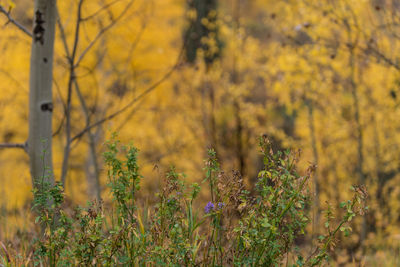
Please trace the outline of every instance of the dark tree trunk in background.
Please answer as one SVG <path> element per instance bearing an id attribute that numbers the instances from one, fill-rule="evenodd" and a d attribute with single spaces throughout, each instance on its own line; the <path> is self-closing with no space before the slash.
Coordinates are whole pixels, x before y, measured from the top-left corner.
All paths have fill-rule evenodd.
<path id="1" fill-rule="evenodd" d="M 189 22 L 189 26 L 185 35 L 187 39 L 185 48 L 186 56 L 186 60 L 191 63 L 196 62 L 198 48 L 204 50 L 204 59 L 207 65 L 211 65 L 215 59 L 219 57 L 219 50 L 215 50 L 209 46 L 208 42 L 206 42 L 207 38 L 213 38 L 218 49 L 221 45 L 217 34 L 218 30 L 216 26 L 217 12 L 217 0 L 188 0 L 188 6 L 189 14 L 194 13 L 191 11 L 194 11 L 196 15 L 188 18 Z"/>
<path id="2" fill-rule="evenodd" d="M 195 63 L 197 58 L 197 51 L 202 50 L 203 54 L 203 58 L 200 59 L 205 61 L 206 67 L 205 79 L 201 87 L 202 105 L 204 108 L 208 104 L 210 108 L 208 114 L 203 107 L 203 123 L 206 137 L 210 146 L 218 153 L 217 128 L 215 114 L 215 98 L 216 96 L 214 87 L 207 77 L 214 61 L 219 57 L 221 45 L 218 36 L 218 29 L 216 24 L 217 16 L 217 0 L 189 0 L 187 6 L 188 14 L 193 14 L 188 17 L 188 26 L 185 32 L 185 49 L 186 61 L 190 63 Z"/>

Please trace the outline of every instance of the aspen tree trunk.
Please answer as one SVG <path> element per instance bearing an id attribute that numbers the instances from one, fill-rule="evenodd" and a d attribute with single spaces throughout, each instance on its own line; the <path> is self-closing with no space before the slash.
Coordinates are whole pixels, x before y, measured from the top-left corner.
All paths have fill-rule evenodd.
<path id="1" fill-rule="evenodd" d="M 30 169 L 33 185 L 35 188 L 38 182 L 43 181 L 54 183 L 53 167 L 52 162 L 52 113 L 53 109 L 52 98 L 52 82 L 53 56 L 55 32 L 56 12 L 56 0 L 34 0 L 34 7 L 33 35 L 31 52 L 30 73 L 29 113 L 29 125 L 28 152 L 30 160 Z"/>

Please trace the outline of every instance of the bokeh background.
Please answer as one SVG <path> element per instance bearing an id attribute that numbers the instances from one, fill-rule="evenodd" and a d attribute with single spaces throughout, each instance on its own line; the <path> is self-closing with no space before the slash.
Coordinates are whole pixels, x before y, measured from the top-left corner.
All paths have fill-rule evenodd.
<path id="1" fill-rule="evenodd" d="M 109 195 L 105 187 L 107 181 L 102 156 L 105 141 L 116 131 L 122 143 L 133 142 L 141 151 L 139 156 L 143 180 L 141 197 L 150 201 L 159 188 L 161 175 L 172 165 L 186 174 L 189 181 L 203 181 L 204 158 L 208 147 L 215 148 L 223 170 L 240 170 L 248 185 L 254 183 L 262 162 L 257 149 L 257 137 L 266 133 L 278 149 L 301 149 L 299 172 L 303 172 L 311 162 L 319 166 L 310 186 L 313 197 L 313 217 L 318 228 L 322 228 L 321 212 L 329 203 L 336 206 L 350 195 L 349 187 L 353 184 L 366 184 L 369 194 L 367 217 L 356 220 L 353 226 L 354 235 L 342 245 L 345 249 L 338 261 L 349 261 L 351 252 L 370 257 L 370 261 L 394 263 L 400 247 L 400 1 L 396 0 L 150 0 L 92 0 L 83 2 L 78 54 L 86 53 L 76 70 L 77 81 L 86 104 L 86 112 L 76 92 L 72 96 L 72 136 L 77 136 L 72 145 L 65 187 L 66 196 L 70 205 L 82 204 L 100 197 L 107 200 Z M 28 137 L 28 115 L 29 69 L 31 39 L 0 14 L 0 143 L 23 143 Z M 27 155 L 21 149 L 1 149 L 0 157 L 0 240 L 13 239 L 16 233 L 30 230 L 29 216 L 32 199 L 32 188 Z M 78 0 L 58 1 L 59 23 L 56 32 L 53 95 L 54 102 L 53 135 L 54 171 L 56 179 L 60 177 L 65 141 L 65 106 L 69 75 L 64 42 L 72 46 L 76 24 Z M 26 28 L 31 28 L 34 9 L 30 0 L 0 0 L 2 7 L 12 7 L 10 14 Z M 103 121 L 84 134 L 79 135 L 86 126 L 107 118 L 117 112 L 116 116 Z"/>

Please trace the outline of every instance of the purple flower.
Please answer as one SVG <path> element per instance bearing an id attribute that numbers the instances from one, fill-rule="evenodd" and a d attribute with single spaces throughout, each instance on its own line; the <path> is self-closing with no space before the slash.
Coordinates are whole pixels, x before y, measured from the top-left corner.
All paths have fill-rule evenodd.
<path id="1" fill-rule="evenodd" d="M 206 206 L 205 207 L 205 213 L 209 213 L 213 211 L 214 209 L 214 204 L 212 202 L 208 202 Z"/>
<path id="2" fill-rule="evenodd" d="M 221 202 L 219 202 L 218 205 L 217 204 L 219 210 L 221 210 L 225 207 L 225 203 Z"/>

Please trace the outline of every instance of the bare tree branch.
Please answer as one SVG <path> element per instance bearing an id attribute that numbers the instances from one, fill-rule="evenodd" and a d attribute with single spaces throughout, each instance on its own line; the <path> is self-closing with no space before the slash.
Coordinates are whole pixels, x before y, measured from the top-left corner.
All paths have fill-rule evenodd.
<path id="1" fill-rule="evenodd" d="M 121 1 L 122 0 L 115 0 L 103 6 L 96 11 L 94 12 L 90 15 L 86 16 L 87 17 L 82 18 L 82 21 L 86 21 L 91 19 L 95 17 L 101 13 L 102 12 L 106 10 L 110 7 Z"/>
<path id="2" fill-rule="evenodd" d="M 60 88 L 56 80 L 54 79 L 53 78 L 53 82 L 55 86 L 56 90 L 60 100 L 63 107 L 63 116 L 59 125 L 54 132 L 53 131 L 52 137 L 54 137 L 60 133 L 62 128 L 64 124 L 65 117 L 66 111 L 66 105 L 63 100 Z"/>
<path id="3" fill-rule="evenodd" d="M 115 117 L 129 109 L 135 103 L 143 98 L 151 92 L 168 79 L 181 64 L 181 61 L 184 53 L 188 38 L 188 34 L 184 37 L 184 41 L 179 54 L 177 58 L 176 62 L 169 70 L 165 75 L 156 82 L 150 86 L 140 94 L 120 109 L 116 111 L 108 116 L 88 126 L 72 138 L 71 141 L 72 142 L 80 138 L 87 132 L 91 129 Z"/>
<path id="4" fill-rule="evenodd" d="M 12 23 L 14 25 L 30 37 L 32 38 L 32 33 L 21 24 L 14 19 L 11 15 L 9 11 L 8 13 L 4 8 L 4 7 L 0 5 L 0 13 L 1 13 L 5 14 L 8 19 L 8 22 L 6 23 Z"/>
<path id="5" fill-rule="evenodd" d="M 22 149 L 26 151 L 27 151 L 27 144 L 26 142 L 24 143 L 0 143 L 0 149 L 13 148 L 17 148 Z"/>
<path id="6" fill-rule="evenodd" d="M 103 34 L 104 34 L 116 24 L 127 12 L 132 4 L 133 4 L 134 0 L 131 0 L 126 6 L 124 9 L 124 11 L 122 11 L 118 17 L 105 27 L 100 30 L 96 36 L 84 50 L 79 57 L 75 64 L 76 67 L 80 65 L 79 64 L 83 59 L 90 49 L 93 47 Z"/>
<path id="7" fill-rule="evenodd" d="M 80 0 L 78 5 L 76 26 L 75 30 L 75 34 L 73 46 L 71 54 L 69 58 L 70 69 L 70 73 L 68 85 L 67 103 L 65 113 L 66 123 L 65 127 L 66 137 L 66 142 L 64 150 L 64 154 L 61 173 L 61 178 L 62 184 L 66 185 L 65 184 L 66 177 L 68 168 L 68 163 L 70 151 L 71 141 L 71 112 L 72 90 L 73 84 L 76 79 L 75 74 L 75 58 L 78 47 L 79 37 L 81 22 L 81 17 L 82 7 L 84 0 Z"/>
<path id="8" fill-rule="evenodd" d="M 88 131 L 94 127 L 95 127 L 117 116 L 127 110 L 135 103 L 144 97 L 168 79 L 178 67 L 180 64 L 180 60 L 182 53 L 180 53 L 177 63 L 160 79 L 149 87 L 123 107 L 117 111 L 102 119 L 88 126 L 72 138 L 71 141 L 72 142 L 81 137 Z"/>
<path id="9" fill-rule="evenodd" d="M 70 83 L 72 79 L 77 94 L 82 107 L 83 112 L 86 119 L 86 126 L 90 124 L 90 116 L 88 108 L 85 100 L 81 92 L 75 71 L 74 65 L 74 60 L 75 56 L 74 51 L 76 51 L 78 36 L 75 36 L 75 41 L 74 50 L 72 56 L 69 50 L 65 33 L 63 26 L 61 22 L 60 17 L 58 17 L 58 24 L 61 34 L 61 38 L 63 42 L 65 51 L 68 61 L 70 65 Z M 93 134 L 90 130 L 89 133 L 89 151 L 94 169 L 94 177 L 92 177 L 91 181 L 94 185 L 94 188 L 89 190 L 91 192 L 95 192 L 94 196 L 100 200 L 101 193 L 101 189 L 99 179 L 99 167 L 97 157 L 95 144 L 98 133 Z M 68 139 L 69 151 L 72 151 L 71 143 L 70 139 Z M 77 22 L 83 22 L 82 18 Z M 65 112 L 69 109 L 65 108 Z M 63 177 L 65 181 L 66 177 Z"/>
<path id="10" fill-rule="evenodd" d="M 375 56 L 377 58 L 382 60 L 390 66 L 394 67 L 396 70 L 400 70 L 400 65 L 396 62 L 389 58 L 387 56 L 377 49 L 374 48 L 370 46 L 366 48 L 362 48 L 363 51 L 367 53 L 370 52 L 372 52 Z"/>

